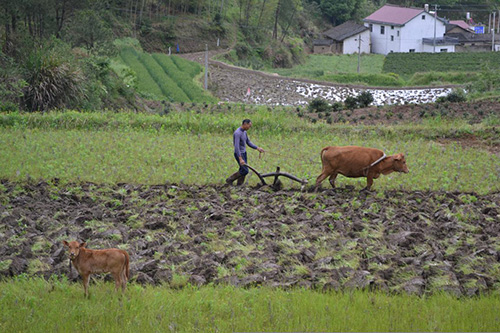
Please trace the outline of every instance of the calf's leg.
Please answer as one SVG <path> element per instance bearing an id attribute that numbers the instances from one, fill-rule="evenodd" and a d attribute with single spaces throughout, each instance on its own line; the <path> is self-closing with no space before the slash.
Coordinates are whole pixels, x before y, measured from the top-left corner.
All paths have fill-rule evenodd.
<path id="1" fill-rule="evenodd" d="M 115 290 L 117 293 L 122 284 L 121 277 L 121 272 L 113 272 L 112 274 L 115 281 Z"/>
<path id="2" fill-rule="evenodd" d="M 89 297 L 88 289 L 89 287 L 89 278 L 90 274 L 82 274 L 82 281 L 84 289 L 85 297 Z"/>

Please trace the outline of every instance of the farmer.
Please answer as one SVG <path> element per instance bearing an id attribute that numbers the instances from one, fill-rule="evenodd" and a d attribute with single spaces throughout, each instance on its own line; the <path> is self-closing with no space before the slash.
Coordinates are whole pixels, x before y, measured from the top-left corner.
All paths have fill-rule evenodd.
<path id="1" fill-rule="evenodd" d="M 252 123 L 250 119 L 244 119 L 241 126 L 235 131 L 233 135 L 234 155 L 235 158 L 240 167 L 239 166 L 239 171 L 235 173 L 225 180 L 227 184 L 232 184 L 236 179 L 238 187 L 243 184 L 246 176 L 249 172 L 247 165 L 246 167 L 247 160 L 246 145 L 254 149 L 256 149 L 260 152 L 264 152 L 264 149 L 257 146 L 250 141 L 247 135 L 247 130 L 251 129 Z"/>

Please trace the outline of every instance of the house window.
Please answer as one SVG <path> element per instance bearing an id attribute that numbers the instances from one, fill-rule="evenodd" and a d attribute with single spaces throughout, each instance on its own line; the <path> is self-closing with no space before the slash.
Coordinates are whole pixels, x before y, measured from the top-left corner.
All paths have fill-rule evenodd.
<path id="1" fill-rule="evenodd" d="M 394 30 L 394 26 L 391 26 L 391 30 Z"/>
<path id="2" fill-rule="evenodd" d="M 400 31 L 397 31 L 397 35 L 399 38 L 400 35 Z"/>
<path id="3" fill-rule="evenodd" d="M 381 26 L 380 29 L 380 34 L 383 34 L 381 35 L 385 34 L 385 26 Z"/>
<path id="4" fill-rule="evenodd" d="M 391 41 L 394 41 L 394 37 L 395 36 L 391 35 Z"/>
<path id="5" fill-rule="evenodd" d="M 369 24 L 370 33 L 371 32 L 373 32 L 373 24 Z"/>
<path id="6" fill-rule="evenodd" d="M 415 49 L 409 49 L 410 54 L 411 53 L 414 53 L 415 51 Z"/>
<path id="7" fill-rule="evenodd" d="M 448 52 L 448 49 L 444 48 L 445 49 L 440 49 L 440 52 L 444 52 L 442 53 L 447 52 Z"/>
<path id="8" fill-rule="evenodd" d="M 422 20 L 425 20 L 425 15 L 422 15 Z"/>

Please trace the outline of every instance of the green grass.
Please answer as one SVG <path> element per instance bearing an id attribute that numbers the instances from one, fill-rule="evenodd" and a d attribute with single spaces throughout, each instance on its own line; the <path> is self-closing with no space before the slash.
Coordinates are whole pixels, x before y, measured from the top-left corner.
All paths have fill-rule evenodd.
<path id="1" fill-rule="evenodd" d="M 374 126 L 329 125 L 322 123 L 313 124 L 278 108 L 272 111 L 262 107 L 255 110 L 232 109 L 232 113 L 222 111 L 217 113 L 173 112 L 167 116 L 127 113 L 80 113 L 74 112 L 39 114 L 2 114 L 0 120 L 0 178 L 21 181 L 28 177 L 47 179 L 58 178 L 65 182 L 84 181 L 103 183 L 116 183 L 123 182 L 153 184 L 168 182 L 200 184 L 220 183 L 237 168 L 232 153 L 231 134 L 240 124 L 240 120 L 250 116 L 254 125 L 249 134 L 252 141 L 268 151 L 261 160 L 255 150 L 249 150 L 249 164 L 262 172 L 272 172 L 278 165 L 284 171 L 313 182 L 321 170 L 319 151 L 327 145 L 356 145 L 380 148 L 388 154 L 406 153 L 410 173 L 382 176 L 375 181 L 374 189 L 382 190 L 391 189 L 463 191 L 487 193 L 500 190 L 498 179 L 500 157 L 477 149 L 466 149 L 456 144 L 442 145 L 433 140 L 439 137 L 458 137 L 471 134 L 488 137 L 495 134 L 494 126 L 479 124 L 471 125 L 463 121 L 446 121 L 442 119 L 432 119 L 420 124 L 378 127 Z M 338 186 L 353 185 L 361 189 L 365 184 L 365 179 L 350 179 L 339 176 L 337 182 Z M 248 178 L 251 185 L 258 183 L 257 177 Z M 299 186 L 286 179 L 285 186 Z"/>
<path id="2" fill-rule="evenodd" d="M 227 286 L 191 287 L 175 290 L 165 287 L 142 286 L 130 283 L 124 297 L 114 293 L 112 284 L 99 282 L 90 286 L 91 299 L 84 299 L 82 285 L 54 279 L 47 281 L 37 278 L 31 279 L 21 278 L 0 282 L 0 330 L 4 332 L 58 332 L 81 331 L 118 332 L 128 331 L 188 332 L 283 331 L 500 331 L 500 303 L 497 295 L 484 295 L 478 298 L 458 298 L 445 294 L 422 297 L 406 295 L 389 295 L 377 292 L 356 291 L 348 292 L 321 292 L 297 289 L 289 290 L 262 288 L 243 289 Z"/>
<path id="3" fill-rule="evenodd" d="M 463 53 L 391 53 L 386 56 L 383 66 L 383 72 L 388 73 L 395 73 L 401 75 L 411 75 L 418 72 L 476 72 L 481 71 L 483 64 L 487 64 L 493 68 L 498 69 L 500 65 L 500 54 L 493 52 L 465 52 Z"/>
<path id="4" fill-rule="evenodd" d="M 332 74 L 357 73 L 357 55 L 310 55 L 307 59 L 305 63 L 294 67 L 290 69 L 273 69 L 271 70 L 283 76 L 304 77 L 313 78 L 324 75 Z M 384 55 L 370 54 L 363 54 L 360 58 L 360 73 L 365 74 L 381 74 L 384 61 Z"/>
<path id="5" fill-rule="evenodd" d="M 446 66 L 441 69 L 437 67 L 430 73 L 428 69 L 420 71 L 416 71 L 412 66 L 413 61 L 407 61 L 400 65 L 396 56 L 391 56 L 390 60 L 383 55 L 371 54 L 363 54 L 360 58 L 360 72 L 357 74 L 357 66 L 358 62 L 357 55 L 310 55 L 307 59 L 305 63 L 288 69 L 281 69 L 267 68 L 266 71 L 278 73 L 283 76 L 298 78 L 304 78 L 335 83 L 344 84 L 397 87 L 406 86 L 427 86 L 449 84 L 464 84 L 476 79 L 476 73 L 467 72 L 459 67 L 455 69 L 455 72 L 446 72 Z M 394 60 L 397 64 L 391 67 L 391 65 Z"/>

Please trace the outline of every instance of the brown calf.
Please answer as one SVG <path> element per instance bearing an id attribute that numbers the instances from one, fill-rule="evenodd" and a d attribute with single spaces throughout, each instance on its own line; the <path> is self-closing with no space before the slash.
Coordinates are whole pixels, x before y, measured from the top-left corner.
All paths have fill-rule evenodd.
<path id="1" fill-rule="evenodd" d="M 322 172 L 317 178 L 316 183 L 316 188 L 325 178 L 329 177 L 330 184 L 335 188 L 335 180 L 338 174 L 352 178 L 367 177 L 367 185 L 365 189 L 369 190 L 373 183 L 373 179 L 377 179 L 381 174 L 385 175 L 394 172 L 399 172 L 408 173 L 409 171 L 403 154 L 399 154 L 387 156 L 379 149 L 354 146 L 335 147 L 329 146 L 321 150 Z"/>
<path id="2" fill-rule="evenodd" d="M 89 276 L 93 273 L 106 273 L 110 272 L 113 276 L 115 281 L 115 288 L 118 292 L 120 286 L 124 292 L 129 276 L 129 256 L 127 252 L 116 248 L 97 250 L 85 249 L 86 243 L 80 243 L 77 241 L 70 241 L 72 242 L 63 241 L 64 245 L 68 248 L 70 259 L 72 263 L 82 277 L 85 294 L 86 298 L 88 295 Z"/>

